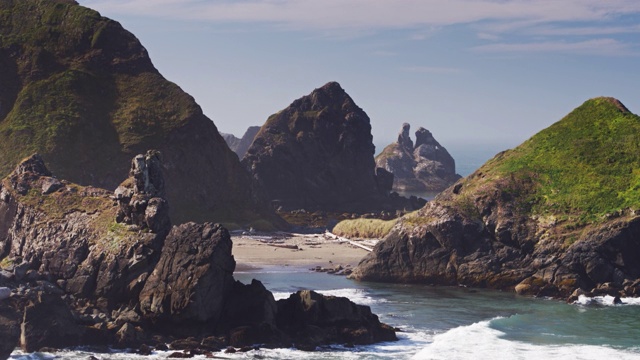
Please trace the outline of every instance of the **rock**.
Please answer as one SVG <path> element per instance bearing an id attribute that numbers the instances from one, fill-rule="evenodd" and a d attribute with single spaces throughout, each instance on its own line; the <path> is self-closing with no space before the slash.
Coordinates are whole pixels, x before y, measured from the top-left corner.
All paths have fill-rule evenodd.
<path id="1" fill-rule="evenodd" d="M 290 106 L 270 117 L 259 131 L 242 162 L 259 185 L 273 205 L 288 211 L 299 209 L 344 212 L 363 212 L 395 209 L 398 205 L 391 203 L 388 197 L 389 174 L 381 173 L 382 179 L 377 179 L 375 163 L 373 157 L 375 150 L 372 140 L 370 120 L 368 116 L 336 82 L 330 82 L 308 95 L 294 101 Z"/>
<path id="2" fill-rule="evenodd" d="M 410 124 L 404 123 L 396 143 L 390 144 L 375 158 L 376 166 L 384 169 L 393 174 L 393 190 L 412 191 L 443 191 L 462 177 L 455 173 L 455 162 L 447 150 L 438 143 L 429 131 L 421 127 L 416 132 L 416 138 L 415 147 L 409 136 Z"/>
<path id="3" fill-rule="evenodd" d="M 0 301 L 0 359 L 8 359 L 10 355 L 19 344 L 20 334 L 20 324 L 21 320 L 20 317 L 21 313 L 19 312 L 15 303 L 10 300 Z"/>
<path id="4" fill-rule="evenodd" d="M 3 300 L 7 299 L 10 297 L 11 293 L 11 289 L 7 287 L 0 287 L 0 301 Z"/>
<path id="5" fill-rule="evenodd" d="M 262 283 L 254 279 L 248 286 L 237 281 L 234 283 L 224 309 L 221 323 L 228 329 L 234 328 L 239 326 L 256 325 L 264 323 L 275 325 L 275 319 L 277 310 L 277 306 L 272 293 L 266 289 Z M 254 342 L 246 345 L 249 345 L 258 342 Z"/>
<path id="6" fill-rule="evenodd" d="M 179 322 L 195 322 L 199 323 L 211 321 L 216 322 L 220 319 L 225 301 L 234 283 L 232 275 L 235 268 L 235 262 L 231 254 L 232 244 L 228 231 L 219 225 L 210 223 L 200 224 L 188 223 L 174 227 L 165 240 L 165 244 L 160 258 L 154 270 L 147 280 L 140 296 L 140 308 L 145 317 L 156 321 Z"/>
<path id="7" fill-rule="evenodd" d="M 324 296 L 312 291 L 304 290 L 293 294 L 287 299 L 279 300 L 277 320 L 279 328 L 291 336 L 296 344 L 319 345 L 336 343 L 370 344 L 376 342 L 397 340 L 394 329 L 379 322 L 378 317 L 372 313 L 368 306 L 358 305 L 343 297 Z"/>
<path id="8" fill-rule="evenodd" d="M 247 129 L 242 138 L 238 138 L 231 134 L 227 134 L 221 133 L 223 138 L 231 150 L 236 153 L 239 159 L 243 158 L 247 152 L 255 137 L 258 133 L 260 129 L 260 126 L 252 126 Z"/>
<path id="9" fill-rule="evenodd" d="M 23 351 L 28 352 L 33 352 L 45 347 L 60 349 L 68 347 L 80 345 L 83 338 L 83 329 L 77 325 L 73 316 L 67 304 L 57 295 L 40 293 L 35 303 L 30 305 L 25 308 L 23 320 L 21 326 L 20 345 Z"/>

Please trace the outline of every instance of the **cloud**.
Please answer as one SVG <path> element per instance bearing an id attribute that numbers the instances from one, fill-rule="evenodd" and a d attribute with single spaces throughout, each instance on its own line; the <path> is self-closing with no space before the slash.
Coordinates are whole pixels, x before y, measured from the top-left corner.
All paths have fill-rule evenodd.
<path id="1" fill-rule="evenodd" d="M 546 52 L 567 53 L 572 53 L 607 56 L 616 56 L 631 55 L 636 53 L 632 45 L 613 39 L 604 38 L 606 39 L 597 39 L 573 42 L 561 41 L 532 42 L 524 43 L 499 43 L 477 46 L 471 49 L 475 51 L 490 53 L 542 53 Z"/>
<path id="2" fill-rule="evenodd" d="M 417 73 L 425 73 L 446 74 L 454 74 L 462 72 L 462 69 L 450 67 L 444 67 L 422 66 L 410 66 L 412 67 L 407 67 L 401 68 L 405 71 Z"/>
<path id="3" fill-rule="evenodd" d="M 539 24 L 557 22 L 592 21 L 609 19 L 616 16 L 640 13 L 640 2 L 636 0 L 446 0 L 298 0 L 218 0 L 214 1 L 198 0 L 80 0 L 81 4 L 112 14 L 133 14 L 143 16 L 219 22 L 257 22 L 277 24 L 299 29 L 313 30 L 414 28 L 463 24 L 485 21 L 507 24 L 520 21 Z"/>

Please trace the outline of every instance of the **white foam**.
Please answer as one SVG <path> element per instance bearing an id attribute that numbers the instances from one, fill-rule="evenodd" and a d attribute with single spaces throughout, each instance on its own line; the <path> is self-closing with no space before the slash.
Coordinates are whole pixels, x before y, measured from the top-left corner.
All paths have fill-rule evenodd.
<path id="1" fill-rule="evenodd" d="M 635 305 L 640 305 L 640 298 L 627 297 L 619 299 L 623 302 L 620 304 L 615 304 L 614 301 L 615 297 L 607 295 L 603 296 L 588 297 L 584 295 L 580 295 L 574 304 L 581 305 L 595 305 L 612 306 Z"/>
<path id="2" fill-rule="evenodd" d="M 362 305 L 368 305 L 377 304 L 387 302 L 386 299 L 375 298 L 371 297 L 367 291 L 363 289 L 347 288 L 342 289 L 322 290 L 315 291 L 318 293 L 329 296 L 345 297 L 357 304 Z M 276 301 L 282 299 L 286 299 L 292 294 L 289 292 L 273 292 L 274 297 Z"/>
<path id="3" fill-rule="evenodd" d="M 523 360 L 554 359 L 568 359 L 599 360 L 606 358 L 619 359 L 623 360 L 640 358 L 640 352 L 616 349 L 604 346 L 564 344 L 560 345 L 549 345 L 533 344 L 509 340 L 502 338 L 505 334 L 490 327 L 490 321 L 482 321 L 471 325 L 458 327 L 434 336 L 433 342 L 418 352 L 413 358 L 414 360 L 463 359 L 519 359 Z"/>

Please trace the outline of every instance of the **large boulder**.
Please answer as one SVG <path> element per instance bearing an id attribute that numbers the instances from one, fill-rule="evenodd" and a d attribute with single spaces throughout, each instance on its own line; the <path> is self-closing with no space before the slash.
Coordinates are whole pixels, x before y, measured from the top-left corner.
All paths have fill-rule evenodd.
<path id="1" fill-rule="evenodd" d="M 332 343 L 355 344 L 370 344 L 376 342 L 397 340 L 394 329 L 380 322 L 377 316 L 373 314 L 368 306 L 358 305 L 343 297 L 325 296 L 309 290 L 303 290 L 292 294 L 289 298 L 278 301 L 278 326 L 290 335 L 295 343 L 305 346 L 317 346 Z"/>
<path id="2" fill-rule="evenodd" d="M 0 359 L 4 360 L 9 358 L 10 355 L 19 344 L 20 334 L 21 313 L 17 309 L 13 300 L 5 299 L 0 301 Z"/>
<path id="3" fill-rule="evenodd" d="M 228 231 L 218 224 L 207 223 L 203 224 L 187 223 L 173 228 L 167 237 L 160 259 L 140 294 L 140 309 L 145 316 L 156 321 L 173 322 L 195 322 L 199 323 L 210 322 L 217 323 L 221 317 L 223 308 L 233 286 L 234 282 L 232 274 L 235 268 L 235 262 L 231 254 L 232 244 Z"/>
<path id="4" fill-rule="evenodd" d="M 410 124 L 404 123 L 401 131 L 396 142 L 386 147 L 375 159 L 377 166 L 385 169 L 394 175 L 393 189 L 401 191 L 443 191 L 462 177 L 455 173 L 455 161 L 445 148 L 437 142 L 430 131 L 421 127 L 415 133 L 416 138 L 415 146 L 409 135 Z"/>

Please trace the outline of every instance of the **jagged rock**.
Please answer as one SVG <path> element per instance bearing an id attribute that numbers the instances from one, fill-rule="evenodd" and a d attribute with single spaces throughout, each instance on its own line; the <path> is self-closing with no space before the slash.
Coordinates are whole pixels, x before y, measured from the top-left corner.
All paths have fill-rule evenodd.
<path id="1" fill-rule="evenodd" d="M 416 138 L 415 146 L 409 136 L 410 124 L 404 123 L 396 143 L 389 145 L 376 157 L 376 165 L 394 174 L 393 189 L 408 191 L 442 191 L 461 178 L 455 171 L 455 162 L 447 150 L 438 143 L 429 131 L 421 127 L 415 132 Z"/>
<path id="2" fill-rule="evenodd" d="M 397 340 L 394 330 L 388 326 L 380 323 L 377 316 L 373 314 L 368 306 L 358 305 L 343 297 L 324 296 L 313 291 L 305 290 L 291 295 L 288 299 L 278 300 L 278 326 L 291 336 L 294 342 L 317 346 L 330 343 L 370 344 L 376 342 Z"/>
<path id="3" fill-rule="evenodd" d="M 167 237 L 160 259 L 153 272 L 148 278 L 140 295 L 140 309 L 146 317 L 170 322 L 217 322 L 220 318 L 225 301 L 234 283 L 232 275 L 235 268 L 235 262 L 231 254 L 232 244 L 228 231 L 218 224 L 207 223 L 203 224 L 188 223 L 174 227 Z"/>
<path id="4" fill-rule="evenodd" d="M 370 118 L 336 82 L 330 82 L 308 95 L 296 100 L 287 108 L 271 116 L 257 134 L 242 162 L 251 173 L 272 204 L 288 211 L 299 209 L 344 212 L 363 212 L 393 209 L 397 205 L 390 203 L 387 184 L 389 175 L 385 173 L 384 178 L 378 181 L 373 157 L 375 149 L 372 141 Z"/>
<path id="5" fill-rule="evenodd" d="M 144 155 L 138 155 L 132 160 L 130 173 L 130 177 L 126 180 L 115 190 L 114 195 L 119 205 L 119 211 L 116 219 L 127 224 L 139 226 L 141 230 L 148 229 L 157 234 L 165 235 L 170 229 L 168 204 L 164 198 L 165 194 L 163 177 L 159 151 L 149 151 Z"/>
<path id="6" fill-rule="evenodd" d="M 0 193 L 4 194 L 0 203 L 0 257 L 16 275 L 3 280 L 13 287 L 17 285 L 16 296 L 0 301 L 0 333 L 8 336 L 0 340 L 0 351 L 11 346 L 13 325 L 10 318 L 5 321 L 5 307 L 10 303 L 15 314 L 24 314 L 21 343 L 26 351 L 80 345 L 105 345 L 137 348 L 150 341 L 160 344 L 170 336 L 184 337 L 205 333 L 229 337 L 236 344 L 244 346 L 256 341 L 282 346 L 290 346 L 290 338 L 277 327 L 277 307 L 272 294 L 256 281 L 249 285 L 235 283 L 232 275 L 235 265 L 231 250 L 232 244 L 228 231 L 219 225 L 187 223 L 165 230 L 169 220 L 165 212 L 160 228 L 150 225 L 146 216 L 162 191 L 161 173 L 153 171 L 157 157 L 151 152 L 134 160 L 130 179 L 124 182 L 118 196 L 104 190 L 81 186 L 63 181 L 64 187 L 46 194 L 41 191 L 41 183 L 51 177 L 40 156 L 32 156 L 20 164 L 14 173 L 0 182 Z M 115 222 L 118 212 L 121 219 L 130 218 L 131 224 Z M 190 355 L 205 347 L 203 338 L 197 349 L 190 349 Z M 214 340 L 221 348 L 229 344 Z"/>
<path id="7" fill-rule="evenodd" d="M 238 138 L 231 134 L 227 134 L 221 133 L 223 138 L 231 150 L 236 153 L 239 159 L 243 158 L 247 152 L 255 137 L 258 133 L 260 129 L 260 126 L 252 126 L 247 129 L 242 138 Z"/>

